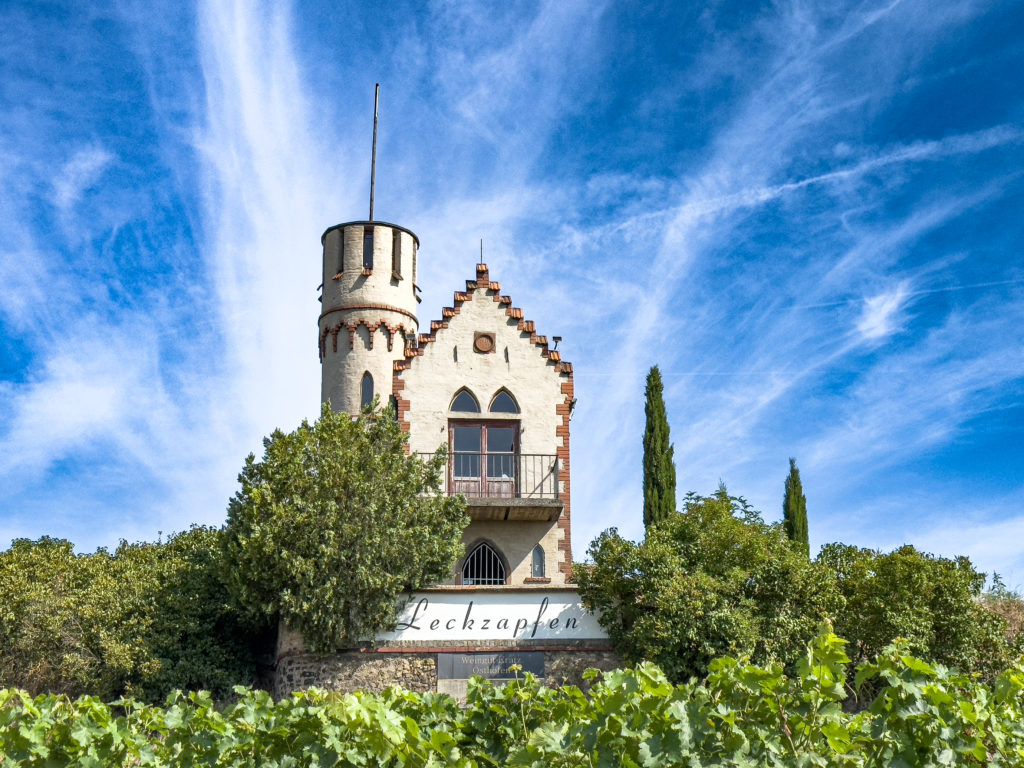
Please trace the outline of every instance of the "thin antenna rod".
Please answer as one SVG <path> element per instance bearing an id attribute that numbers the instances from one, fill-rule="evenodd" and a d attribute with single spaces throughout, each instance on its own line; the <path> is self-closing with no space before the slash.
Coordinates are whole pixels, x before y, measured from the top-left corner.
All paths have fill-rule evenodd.
<path id="1" fill-rule="evenodd" d="M 480 241 L 480 263 L 483 263 L 483 238 L 481 238 Z"/>
<path id="2" fill-rule="evenodd" d="M 379 88 L 379 82 L 375 86 L 374 111 L 372 152 L 371 167 L 370 199 L 369 212 L 369 221 L 374 221 L 374 201 L 375 179 L 376 150 L 377 146 L 378 118 Z"/>

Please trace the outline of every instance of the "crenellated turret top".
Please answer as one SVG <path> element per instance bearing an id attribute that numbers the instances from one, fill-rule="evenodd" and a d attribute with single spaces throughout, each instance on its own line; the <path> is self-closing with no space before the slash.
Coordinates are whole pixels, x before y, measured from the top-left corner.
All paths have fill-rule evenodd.
<path id="1" fill-rule="evenodd" d="M 380 226 L 389 228 L 393 230 L 399 230 L 408 234 L 413 240 L 416 246 L 419 247 L 419 242 L 418 237 L 415 233 L 408 229 L 399 225 L 382 221 L 351 221 L 334 225 L 325 230 L 321 238 L 322 245 L 324 243 L 329 233 L 335 230 L 346 228 L 352 226 Z"/>

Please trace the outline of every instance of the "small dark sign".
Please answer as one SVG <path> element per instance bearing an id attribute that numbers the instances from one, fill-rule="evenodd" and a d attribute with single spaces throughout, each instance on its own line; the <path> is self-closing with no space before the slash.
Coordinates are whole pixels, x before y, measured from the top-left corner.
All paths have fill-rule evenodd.
<path id="1" fill-rule="evenodd" d="M 509 671 L 509 666 L 518 665 L 522 668 L 520 674 L 530 672 L 540 677 L 544 677 L 544 652 L 499 652 L 495 653 L 439 653 L 437 663 L 438 679 L 467 679 L 473 676 L 479 676 L 492 680 L 502 680 L 513 679 L 517 674 Z"/>

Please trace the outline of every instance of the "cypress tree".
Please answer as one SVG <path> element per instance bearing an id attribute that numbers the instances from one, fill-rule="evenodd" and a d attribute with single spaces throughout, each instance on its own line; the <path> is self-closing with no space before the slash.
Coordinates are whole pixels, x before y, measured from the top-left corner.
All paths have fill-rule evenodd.
<path id="1" fill-rule="evenodd" d="M 790 471 L 785 481 L 785 490 L 783 506 L 784 518 L 784 529 L 789 539 L 798 543 L 805 554 L 809 557 L 809 541 L 806 505 L 806 499 L 803 493 L 799 472 L 794 458 L 790 458 Z"/>
<path id="2" fill-rule="evenodd" d="M 676 481 L 673 457 L 674 450 L 670 440 L 669 429 L 663 396 L 663 386 L 658 366 L 653 366 L 646 379 L 645 402 L 646 423 L 643 439 L 644 456 L 643 463 L 644 524 L 645 528 L 672 515 L 676 510 Z"/>

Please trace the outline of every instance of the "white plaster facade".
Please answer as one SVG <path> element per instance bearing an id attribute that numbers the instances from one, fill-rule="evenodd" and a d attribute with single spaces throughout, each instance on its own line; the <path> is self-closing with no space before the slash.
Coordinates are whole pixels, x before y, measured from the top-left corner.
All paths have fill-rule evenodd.
<path id="1" fill-rule="evenodd" d="M 507 586 L 544 588 L 567 585 L 571 571 L 569 462 L 569 417 L 574 404 L 572 369 L 501 292 L 501 285 L 490 280 L 487 265 L 478 264 L 475 279 L 467 280 L 465 291 L 456 291 L 453 306 L 442 309 L 442 319 L 430 323 L 430 333 L 417 333 L 415 279 L 418 240 L 412 232 L 388 223 L 353 222 L 330 228 L 324 235 L 324 277 L 319 341 L 322 365 L 322 398 L 336 410 L 359 411 L 363 376 L 372 375 L 375 393 L 383 403 L 392 398 L 413 452 L 430 453 L 451 442 L 454 426 L 514 427 L 516 435 L 514 480 L 480 486 L 481 492 L 466 499 L 472 522 L 463 535 L 468 550 L 483 540 L 500 553 L 505 565 Z M 473 394 L 481 413 L 452 412 L 452 401 L 462 389 Z M 492 398 L 502 390 L 513 397 L 519 413 L 489 413 Z M 364 267 L 364 236 L 373 232 L 372 267 Z M 534 575 L 534 550 L 539 543 L 544 555 L 543 576 Z M 447 491 L 457 490 L 450 463 Z M 461 584 L 461 564 L 450 582 Z M 487 466 L 486 455 L 473 466 Z M 395 246 L 401 250 L 399 259 L 393 260 Z M 482 334 L 489 343 L 477 343 Z"/>

